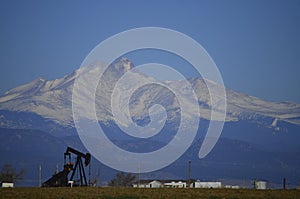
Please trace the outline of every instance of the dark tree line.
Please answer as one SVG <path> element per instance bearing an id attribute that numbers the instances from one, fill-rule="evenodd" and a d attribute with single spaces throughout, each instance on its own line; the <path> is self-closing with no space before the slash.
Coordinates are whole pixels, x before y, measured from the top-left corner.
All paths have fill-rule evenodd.
<path id="1" fill-rule="evenodd" d="M 14 183 L 14 182 L 22 180 L 25 172 L 25 170 L 20 170 L 18 173 L 16 170 L 13 166 L 9 164 L 4 164 L 0 172 L 0 182 L 5 182 Z"/>
<path id="2" fill-rule="evenodd" d="M 118 187 L 131 187 L 133 183 L 136 178 L 136 176 L 132 174 L 128 173 L 129 174 L 126 174 L 122 172 L 118 173 L 117 173 L 114 179 L 111 180 L 108 184 L 109 186 Z"/>

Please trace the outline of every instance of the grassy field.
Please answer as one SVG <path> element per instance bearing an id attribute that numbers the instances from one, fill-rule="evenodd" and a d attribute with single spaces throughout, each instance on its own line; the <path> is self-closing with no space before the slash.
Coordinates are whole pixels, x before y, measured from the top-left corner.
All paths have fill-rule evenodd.
<path id="1" fill-rule="evenodd" d="M 270 198 L 289 198 L 293 199 L 300 198 L 300 190 L 261 190 L 239 189 L 236 190 L 232 189 L 165 189 L 161 188 L 157 189 L 147 189 L 125 188 L 99 188 L 79 187 L 74 188 L 4 188 L 0 189 L 0 198 L 6 199 L 13 198 L 23 198 L 33 199 L 40 198 L 45 199 L 49 198 L 68 199 L 96 198 L 99 199 L 145 199 L 149 198 L 158 199 L 162 198 L 179 199 L 192 198 L 215 199 L 236 199 L 259 198 L 263 199 Z"/>

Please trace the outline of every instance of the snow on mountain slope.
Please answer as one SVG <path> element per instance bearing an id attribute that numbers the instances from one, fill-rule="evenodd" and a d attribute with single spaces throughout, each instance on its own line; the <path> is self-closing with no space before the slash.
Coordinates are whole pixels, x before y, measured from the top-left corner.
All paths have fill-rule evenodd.
<path id="1" fill-rule="evenodd" d="M 73 85 L 79 71 L 78 70 L 57 80 L 47 80 L 40 78 L 29 83 L 15 88 L 5 93 L 0 99 L 0 110 L 20 112 L 27 112 L 34 113 L 48 120 L 50 120 L 62 126 L 70 127 L 74 126 L 72 114 L 72 95 Z M 286 102 L 278 103 L 265 101 L 258 98 L 230 90 L 226 88 L 227 98 L 227 114 L 226 121 L 237 121 L 243 119 L 258 120 L 265 117 L 271 118 L 270 126 L 276 126 L 277 121 L 281 120 L 292 124 L 300 125 L 300 104 Z M 112 115 L 110 105 L 110 98 L 115 82 L 125 73 L 135 66 L 126 58 L 122 58 L 110 66 L 110 69 L 106 71 L 103 79 L 101 80 L 96 93 L 96 100 L 97 116 L 100 121 L 106 123 L 112 119 Z M 151 97 L 155 99 L 157 103 L 164 104 L 166 109 L 171 114 L 168 116 L 175 117 L 178 112 L 178 102 L 172 93 L 163 91 L 164 88 L 153 88 L 154 96 L 148 94 L 146 89 L 140 89 L 135 94 L 135 98 L 131 100 L 130 108 L 133 119 L 139 120 L 148 115 L 148 109 Z M 201 118 L 210 119 L 210 97 L 204 80 L 199 78 L 189 79 L 199 100 Z M 79 103 L 86 103 L 86 98 L 91 98 L 89 88 L 82 88 L 82 98 Z M 177 81 L 167 81 L 166 84 L 181 85 L 180 79 Z M 215 88 L 214 92 L 218 92 L 218 84 L 208 81 L 210 85 L 211 83 Z M 142 74 L 137 73 L 133 76 L 138 79 Z M 185 93 L 185 88 L 182 88 L 180 92 Z M 6 118 L 0 117 L 0 122 Z M 189 103 L 188 96 L 185 103 Z M 92 70 L 98 70 L 94 66 Z M 86 71 L 92 74 L 94 71 Z M 86 113 L 88 115 L 93 113 Z"/>
<path id="2" fill-rule="evenodd" d="M 254 119 L 257 117 L 272 117 L 275 121 L 281 120 L 286 122 L 295 124 L 300 125 L 300 104 L 298 104 L 287 102 L 271 102 L 265 101 L 255 97 L 246 95 L 241 93 L 235 92 L 229 89 L 226 90 L 228 100 L 227 101 L 228 106 L 227 110 L 227 114 L 233 117 L 237 117 L 239 119 Z"/>

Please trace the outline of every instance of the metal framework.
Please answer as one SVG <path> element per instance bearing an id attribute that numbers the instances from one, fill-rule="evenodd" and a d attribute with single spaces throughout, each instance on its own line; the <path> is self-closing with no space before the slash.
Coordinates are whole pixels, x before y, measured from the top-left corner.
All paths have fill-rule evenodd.
<path id="1" fill-rule="evenodd" d="M 64 169 L 58 173 L 53 175 L 50 179 L 43 183 L 42 187 L 58 187 L 67 186 L 69 185 L 69 181 L 73 181 L 76 171 L 79 172 L 79 183 L 76 183 L 73 185 L 78 186 L 88 186 L 88 184 L 86 178 L 84 167 L 88 166 L 90 162 L 92 156 L 88 153 L 85 154 L 74 149 L 70 147 L 66 147 L 68 148 L 64 154 Z M 76 162 L 74 167 L 73 161 L 72 163 L 71 161 L 71 154 L 75 154 L 76 156 Z M 72 173 L 70 178 L 68 181 L 68 176 L 71 171 L 72 171 Z M 82 158 L 84 159 L 84 163 L 83 164 Z M 68 163 L 67 161 L 68 158 Z"/>

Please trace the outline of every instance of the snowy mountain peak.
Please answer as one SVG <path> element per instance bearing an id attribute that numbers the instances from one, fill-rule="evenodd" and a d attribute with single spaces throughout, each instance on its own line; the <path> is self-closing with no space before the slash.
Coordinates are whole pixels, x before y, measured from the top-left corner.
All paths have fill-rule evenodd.
<path id="1" fill-rule="evenodd" d="M 58 79 L 48 81 L 42 78 L 39 78 L 29 83 L 17 87 L 5 93 L 0 99 L 0 127 L 7 127 L 5 125 L 14 123 L 12 121 L 7 122 L 5 117 L 1 117 L 1 111 L 15 111 L 20 112 L 33 113 L 63 126 L 73 126 L 72 109 L 72 94 L 74 81 L 79 73 L 79 69 L 70 74 Z M 227 114 L 226 121 L 251 120 L 258 121 L 262 118 L 270 118 L 269 126 L 274 127 L 281 121 L 300 125 L 300 104 L 290 103 L 285 102 L 281 103 L 268 102 L 255 97 L 251 96 L 228 89 L 226 89 L 227 97 Z M 117 60 L 110 65 L 104 76 L 102 87 L 97 90 L 97 95 L 96 104 L 99 109 L 103 110 L 102 115 L 97 113 L 98 119 L 104 122 L 111 120 L 110 94 L 116 81 L 125 73 L 134 67 L 133 63 L 128 59 L 123 57 Z M 218 90 L 218 84 L 198 78 L 194 78 L 189 80 L 197 95 L 200 107 L 200 114 L 202 118 L 210 120 L 210 96 L 205 83 L 213 84 L 216 93 Z M 150 103 L 151 96 L 145 92 L 140 92 L 135 96 L 142 100 L 137 100 L 133 99 L 131 104 L 133 117 L 143 119 L 144 115 L 148 115 L 148 111 L 145 107 L 146 103 Z M 168 93 L 164 92 L 158 88 L 153 88 L 156 92 L 155 99 L 159 102 L 165 102 L 166 106 L 166 110 L 175 110 L 176 101 L 173 96 Z M 167 84 L 181 85 L 180 81 L 168 81 Z M 141 78 L 144 74 L 135 73 L 134 78 Z M 83 98 L 81 103 L 85 103 Z M 86 92 L 84 88 L 82 93 Z M 182 89 L 183 94 L 186 92 Z"/>
<path id="2" fill-rule="evenodd" d="M 134 66 L 132 62 L 127 58 L 126 57 L 122 57 L 122 58 L 117 59 L 112 65 L 118 70 L 125 73 L 126 71 L 127 73 L 130 69 L 134 68 Z"/>
<path id="3" fill-rule="evenodd" d="M 19 86 L 10 90 L 5 93 L 3 97 L 0 98 L 0 103 L 3 102 L 8 101 L 15 98 L 29 96 L 34 94 L 38 92 L 41 88 L 45 84 L 46 80 L 42 78 L 38 78 L 33 81 L 29 83 Z"/>

